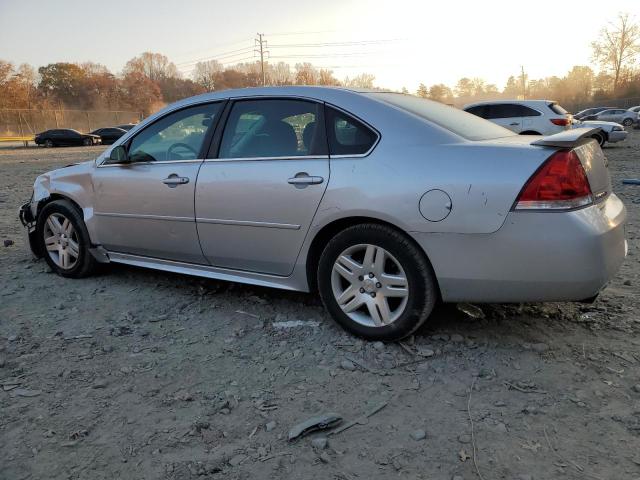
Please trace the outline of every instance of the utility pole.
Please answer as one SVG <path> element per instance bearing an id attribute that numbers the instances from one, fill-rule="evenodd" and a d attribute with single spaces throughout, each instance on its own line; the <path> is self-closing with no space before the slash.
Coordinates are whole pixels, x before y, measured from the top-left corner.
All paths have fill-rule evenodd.
<path id="1" fill-rule="evenodd" d="M 258 48 L 253 51 L 260 54 L 261 71 L 262 77 L 262 85 L 265 86 L 266 84 L 266 79 L 264 65 L 264 55 L 269 53 L 265 49 L 267 41 L 263 39 L 264 34 L 257 33 L 258 38 L 255 39 L 255 44 Z"/>
<path id="2" fill-rule="evenodd" d="M 526 98 L 526 78 L 524 68 L 525 67 L 521 66 L 521 76 L 522 84 L 523 100 L 527 99 Z"/>

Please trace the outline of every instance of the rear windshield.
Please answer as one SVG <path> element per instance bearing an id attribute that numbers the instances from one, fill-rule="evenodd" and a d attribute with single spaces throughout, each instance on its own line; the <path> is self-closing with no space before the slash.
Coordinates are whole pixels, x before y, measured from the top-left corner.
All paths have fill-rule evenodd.
<path id="1" fill-rule="evenodd" d="M 552 103 L 548 105 L 551 110 L 555 113 L 561 115 L 567 114 L 569 112 L 563 108 L 563 107 L 556 103 Z"/>
<path id="2" fill-rule="evenodd" d="M 468 140 L 485 140 L 515 135 L 516 134 L 504 128 L 470 113 L 433 101 L 406 94 L 379 92 L 372 92 L 366 94 L 425 119 Z"/>

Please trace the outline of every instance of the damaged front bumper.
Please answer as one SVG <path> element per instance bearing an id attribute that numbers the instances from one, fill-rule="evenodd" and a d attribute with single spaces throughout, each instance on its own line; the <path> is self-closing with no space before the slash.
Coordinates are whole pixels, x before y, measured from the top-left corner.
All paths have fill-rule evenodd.
<path id="1" fill-rule="evenodd" d="M 36 239 L 36 219 L 33 213 L 32 206 L 32 200 L 29 201 L 21 206 L 18 214 L 20 221 L 24 227 L 23 233 L 25 244 L 29 246 L 30 251 L 35 258 L 41 258 L 42 254 L 41 249 Z"/>

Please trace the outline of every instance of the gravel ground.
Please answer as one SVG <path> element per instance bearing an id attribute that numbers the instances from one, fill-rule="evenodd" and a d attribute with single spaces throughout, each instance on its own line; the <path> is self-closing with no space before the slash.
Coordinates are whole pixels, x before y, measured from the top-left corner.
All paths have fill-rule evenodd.
<path id="1" fill-rule="evenodd" d="M 640 479 L 640 253 L 640 187 L 621 184 L 621 178 L 640 177 L 640 131 L 632 131 L 626 143 L 606 148 L 616 192 L 629 208 L 629 254 L 621 270 L 594 304 L 483 305 L 480 319 L 476 309 L 443 306 L 418 334 L 402 344 L 367 343 L 347 335 L 331 321 L 314 295 L 279 291 L 118 266 L 108 266 L 100 275 L 84 280 L 67 280 L 50 273 L 43 261 L 33 262 L 25 248 L 16 211 L 28 197 L 36 175 L 52 168 L 96 156 L 100 147 L 53 149 L 0 149 L 0 238 L 15 243 L 0 247 L 0 479 L 176 479 L 203 478 L 341 479 L 392 478 L 415 479 Z M 291 426 L 316 415 L 334 412 L 357 424 L 339 433 L 317 432 L 290 443 L 287 437 Z"/>

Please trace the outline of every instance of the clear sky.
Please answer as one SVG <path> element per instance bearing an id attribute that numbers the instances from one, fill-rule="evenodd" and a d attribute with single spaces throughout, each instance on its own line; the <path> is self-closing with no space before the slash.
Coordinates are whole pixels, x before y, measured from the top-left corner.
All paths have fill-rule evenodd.
<path id="1" fill-rule="evenodd" d="M 104 64 L 114 72 L 119 72 L 127 60 L 144 51 L 160 52 L 168 56 L 187 77 L 196 59 L 216 58 L 227 64 L 240 60 L 251 61 L 255 54 L 251 50 L 256 32 L 264 33 L 272 61 L 300 62 L 306 59 L 318 66 L 331 67 L 338 78 L 363 72 L 375 74 L 377 86 L 415 91 L 419 83 L 444 83 L 452 85 L 462 76 L 478 77 L 502 87 L 510 74 L 519 74 L 521 64 L 532 79 L 564 74 L 571 66 L 590 64 L 590 44 L 604 25 L 621 11 L 629 12 L 640 21 L 640 0 L 539 0 L 532 2 L 491 0 L 423 1 L 403 0 L 226 0 L 101 0 L 0 0 L 0 59 L 39 66 L 58 61 L 76 62 L 91 61 Z"/>

